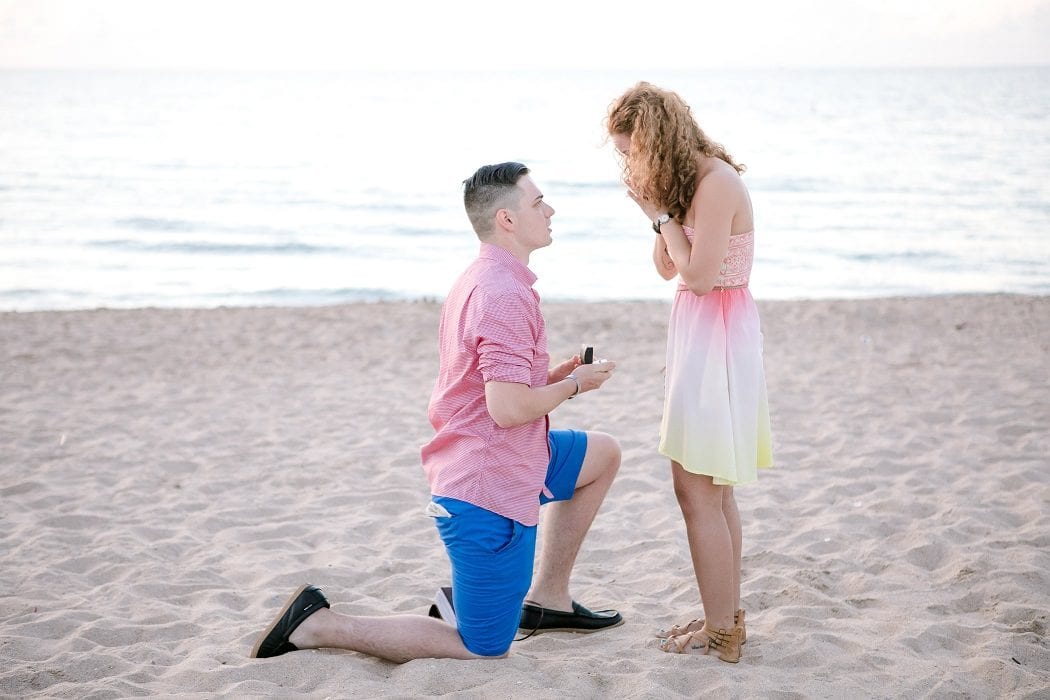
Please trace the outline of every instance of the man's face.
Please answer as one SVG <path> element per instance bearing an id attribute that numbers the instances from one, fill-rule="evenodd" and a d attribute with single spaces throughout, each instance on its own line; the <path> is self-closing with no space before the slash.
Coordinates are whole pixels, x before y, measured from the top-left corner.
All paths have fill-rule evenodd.
<path id="1" fill-rule="evenodd" d="M 517 187 L 520 192 L 520 200 L 511 215 L 515 224 L 516 238 L 524 246 L 530 250 L 534 250 L 551 244 L 551 219 L 555 210 L 543 200 L 543 195 L 530 176 L 525 175 L 517 182 Z"/>

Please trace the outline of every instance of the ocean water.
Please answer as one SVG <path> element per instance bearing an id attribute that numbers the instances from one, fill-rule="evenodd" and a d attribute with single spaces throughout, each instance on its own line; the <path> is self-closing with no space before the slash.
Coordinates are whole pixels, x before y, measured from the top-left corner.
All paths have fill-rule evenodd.
<path id="1" fill-rule="evenodd" d="M 245 305 L 316 305 L 359 300 L 441 298 L 478 247 L 461 207 L 461 183 L 479 164 L 510 160 L 525 161 L 554 209 L 553 245 L 531 257 L 544 299 L 669 299 L 673 288 L 650 269 L 651 228 L 626 195 L 601 124 L 609 101 L 640 78 L 676 90 L 690 103 L 705 130 L 745 164 L 756 214 L 756 258 L 751 287 L 757 298 L 842 298 L 980 292 L 1050 293 L 1050 67 L 992 69 L 765 70 L 693 72 L 381 73 L 235 73 L 0 71 L 0 310 Z"/>

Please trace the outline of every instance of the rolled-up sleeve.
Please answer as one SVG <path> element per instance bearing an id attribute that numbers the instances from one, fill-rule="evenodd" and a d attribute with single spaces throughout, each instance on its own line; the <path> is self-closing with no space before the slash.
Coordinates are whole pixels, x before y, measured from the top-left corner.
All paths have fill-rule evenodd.
<path id="1" fill-rule="evenodd" d="M 490 299 L 479 319 L 475 333 L 478 358 L 478 366 L 484 380 L 525 384 L 531 386 L 533 382 L 533 365 L 536 356 L 537 340 L 530 319 L 531 315 L 528 301 L 513 293 L 505 293 L 494 299 Z"/>

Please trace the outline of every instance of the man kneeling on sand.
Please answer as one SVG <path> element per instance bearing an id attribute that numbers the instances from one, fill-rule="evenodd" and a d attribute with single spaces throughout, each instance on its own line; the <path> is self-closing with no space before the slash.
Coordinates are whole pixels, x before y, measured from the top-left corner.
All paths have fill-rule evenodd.
<path id="1" fill-rule="evenodd" d="M 578 355 L 550 368 L 545 326 L 529 263 L 530 253 L 551 243 L 550 220 L 554 213 L 522 163 L 483 166 L 465 182 L 464 201 L 468 217 L 481 242 L 479 255 L 454 284 L 443 306 L 439 332 L 440 370 L 429 404 L 429 418 L 437 433 L 421 452 L 433 496 L 426 512 L 433 516 L 452 566 L 452 602 L 456 626 L 428 616 L 359 617 L 334 613 L 321 591 L 307 583 L 294 593 L 257 641 L 250 655 L 262 658 L 308 648 L 343 648 L 398 662 L 419 658 L 488 658 L 506 656 L 515 634 L 559 630 L 589 633 L 623 624 L 616 610 L 591 611 L 570 598 L 569 579 L 579 548 L 620 464 L 620 445 L 604 433 L 549 429 L 547 414 L 566 400 L 600 387 L 612 374 L 616 363 L 582 364 Z M 548 502 L 541 554 L 533 577 L 539 506 Z"/>

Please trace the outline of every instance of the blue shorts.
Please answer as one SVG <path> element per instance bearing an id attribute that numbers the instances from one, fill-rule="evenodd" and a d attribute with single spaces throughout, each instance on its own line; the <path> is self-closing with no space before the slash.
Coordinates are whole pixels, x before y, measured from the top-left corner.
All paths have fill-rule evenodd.
<path id="1" fill-rule="evenodd" d="M 478 656 L 501 656 L 508 651 L 519 626 L 522 604 L 531 584 L 535 553 L 537 526 L 528 526 L 458 499 L 436 496 L 431 499 L 446 509 L 452 516 L 434 518 L 451 563 L 453 604 L 459 633 L 467 649 Z M 554 497 L 540 496 L 540 503 L 572 499 L 587 449 L 586 432 L 570 430 L 553 430 L 548 435 L 551 456 L 544 484 Z"/>

